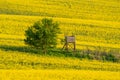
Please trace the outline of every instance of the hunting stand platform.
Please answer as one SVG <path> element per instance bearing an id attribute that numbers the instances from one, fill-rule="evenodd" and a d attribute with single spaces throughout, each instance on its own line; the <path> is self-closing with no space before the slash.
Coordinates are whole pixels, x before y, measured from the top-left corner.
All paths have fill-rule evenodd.
<path id="1" fill-rule="evenodd" d="M 74 52 L 76 49 L 75 36 L 65 36 L 65 43 L 62 49 L 64 49 L 68 52 L 70 48 L 72 48 Z M 70 45 L 71 44 L 73 45 Z"/>

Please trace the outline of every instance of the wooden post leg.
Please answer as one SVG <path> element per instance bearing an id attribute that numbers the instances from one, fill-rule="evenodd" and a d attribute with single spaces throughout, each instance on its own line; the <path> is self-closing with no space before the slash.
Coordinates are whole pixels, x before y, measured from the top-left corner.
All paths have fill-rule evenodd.
<path id="1" fill-rule="evenodd" d="M 68 53 L 68 43 L 66 43 L 66 50 Z"/>
<path id="2" fill-rule="evenodd" d="M 73 45 L 74 43 L 74 51 L 76 51 L 76 45 L 74 41 Z"/>
<path id="3" fill-rule="evenodd" d="M 65 43 L 62 49 L 63 50 L 65 48 L 66 44 L 67 43 Z"/>

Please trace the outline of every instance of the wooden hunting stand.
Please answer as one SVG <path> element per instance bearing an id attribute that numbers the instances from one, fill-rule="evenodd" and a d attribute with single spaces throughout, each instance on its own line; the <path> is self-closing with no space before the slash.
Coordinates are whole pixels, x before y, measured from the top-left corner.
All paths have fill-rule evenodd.
<path id="1" fill-rule="evenodd" d="M 75 37 L 76 36 L 65 36 L 65 43 L 62 49 L 64 49 L 68 52 L 70 48 L 72 48 L 74 52 L 76 50 Z M 72 46 L 69 45 L 72 44 Z"/>

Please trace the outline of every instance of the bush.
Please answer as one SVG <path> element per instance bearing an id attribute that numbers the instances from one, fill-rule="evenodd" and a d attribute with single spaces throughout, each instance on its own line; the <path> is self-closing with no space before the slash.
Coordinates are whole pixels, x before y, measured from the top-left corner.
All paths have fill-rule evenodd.
<path id="1" fill-rule="evenodd" d="M 53 22 L 53 20 L 51 19 L 43 18 L 42 20 L 35 22 L 33 26 L 29 27 L 25 32 L 26 39 L 24 40 L 26 44 L 27 44 L 43 51 L 43 53 L 46 53 L 48 49 L 56 47 L 57 41 L 57 35 L 59 32 L 59 24 L 57 22 Z"/>

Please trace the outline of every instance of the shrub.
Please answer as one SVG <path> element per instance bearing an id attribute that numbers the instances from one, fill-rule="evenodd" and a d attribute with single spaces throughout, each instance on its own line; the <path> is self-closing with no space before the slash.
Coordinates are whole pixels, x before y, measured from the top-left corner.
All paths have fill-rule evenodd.
<path id="1" fill-rule="evenodd" d="M 34 23 L 34 25 L 33 25 L 26 30 L 25 33 L 26 39 L 24 40 L 26 44 L 27 44 L 43 51 L 43 53 L 46 53 L 48 49 L 53 48 L 56 46 L 57 42 L 57 33 L 59 33 L 59 24 L 57 22 L 53 22 L 53 20 L 51 19 L 43 18 L 43 19 Z"/>

